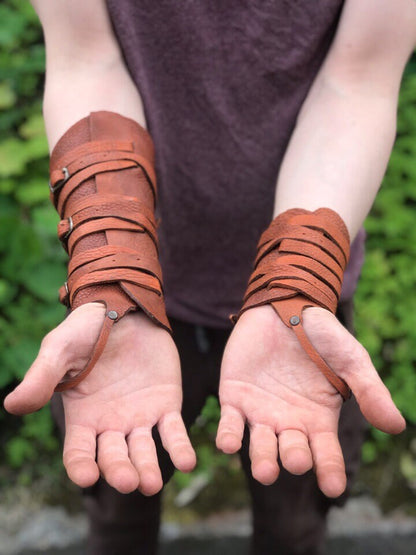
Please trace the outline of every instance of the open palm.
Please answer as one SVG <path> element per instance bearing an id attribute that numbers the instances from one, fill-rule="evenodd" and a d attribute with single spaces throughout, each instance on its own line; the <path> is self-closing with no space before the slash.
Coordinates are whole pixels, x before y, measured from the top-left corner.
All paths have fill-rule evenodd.
<path id="1" fill-rule="evenodd" d="M 188 438 L 181 416 L 182 392 L 179 357 L 171 336 L 153 323 L 143 313 L 133 313 L 126 316 L 115 325 L 103 354 L 91 373 L 77 386 L 62 393 L 65 414 L 66 434 L 64 448 L 64 463 L 69 476 L 76 484 L 85 487 L 93 484 L 101 473 L 110 485 L 124 494 L 138 488 L 146 495 L 155 494 L 163 485 L 151 429 L 157 425 L 164 446 L 176 467 L 183 471 L 190 471 L 195 464 L 195 455 Z M 38 356 L 23 381 L 5 400 L 5 409 L 15 414 L 24 414 L 38 409 L 49 400 L 55 387 L 68 370 L 79 372 L 85 367 L 97 338 L 104 316 L 104 305 L 91 303 L 77 309 L 44 339 Z"/>
<path id="2" fill-rule="evenodd" d="M 275 481 L 279 473 L 278 454 L 284 467 L 293 474 L 301 474 L 314 467 L 320 488 L 327 496 L 334 497 L 342 494 L 346 484 L 344 461 L 338 439 L 338 421 L 342 400 L 340 396 L 301 348 L 294 333 L 287 328 L 269 305 L 248 310 L 240 318 L 227 343 L 222 364 L 220 387 L 221 417 L 217 438 L 217 447 L 230 454 L 240 449 L 245 423 L 250 427 L 250 455 L 253 477 L 265 485 Z M 304 328 L 315 347 L 336 373 L 348 383 L 356 397 L 362 412 L 369 422 L 385 432 L 397 433 L 403 430 L 405 423 L 373 366 L 367 352 L 337 320 L 333 314 L 321 308 L 309 308 L 304 311 Z"/>

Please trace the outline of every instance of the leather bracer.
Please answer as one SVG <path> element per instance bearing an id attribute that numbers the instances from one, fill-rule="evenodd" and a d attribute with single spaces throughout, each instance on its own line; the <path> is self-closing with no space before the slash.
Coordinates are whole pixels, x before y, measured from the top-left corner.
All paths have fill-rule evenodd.
<path id="1" fill-rule="evenodd" d="M 349 258 L 350 242 L 348 231 L 343 221 L 337 213 L 327 208 L 321 208 L 313 212 L 301 209 L 291 209 L 277 216 L 260 238 L 254 270 L 250 278 L 242 309 L 238 315 L 232 318 L 234 323 L 245 310 L 270 303 L 285 325 L 293 330 L 304 350 L 330 382 L 335 387 L 345 400 L 350 397 L 350 391 L 346 383 L 336 375 L 311 344 L 303 328 L 302 321 L 302 311 L 310 306 L 321 307 L 335 313 L 340 296 L 343 274 Z"/>
<path id="2" fill-rule="evenodd" d="M 151 137 L 142 127 L 132 120 L 111 112 L 96 112 L 79 121 L 64 134 L 52 152 L 50 164 L 50 182 L 51 198 L 61 218 L 58 228 L 58 236 L 69 255 L 68 276 L 67 281 L 60 291 L 60 301 L 72 310 L 88 302 L 102 302 L 106 308 L 106 316 L 97 342 L 86 368 L 75 376 L 68 374 L 55 390 L 61 391 L 77 385 L 92 369 L 102 352 L 113 324 L 129 312 L 141 309 L 158 325 L 170 331 L 164 303 L 161 271 L 158 259 L 158 244 L 154 212 L 156 199 L 156 181 L 154 167 L 154 151 Z"/>

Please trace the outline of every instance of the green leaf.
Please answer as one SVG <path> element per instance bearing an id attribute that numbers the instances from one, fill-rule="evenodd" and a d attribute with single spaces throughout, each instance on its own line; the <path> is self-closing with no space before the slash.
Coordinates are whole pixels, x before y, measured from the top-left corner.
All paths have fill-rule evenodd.
<path id="1" fill-rule="evenodd" d="M 15 437 L 8 441 L 6 445 L 6 453 L 9 465 L 14 468 L 18 468 L 22 466 L 24 462 L 33 460 L 35 453 L 34 445 L 28 440 L 22 437 Z"/>
<path id="2" fill-rule="evenodd" d="M 43 207 L 38 207 L 32 210 L 32 216 L 35 228 L 40 234 L 44 234 L 54 238 L 54 242 L 57 243 L 56 235 L 57 233 L 57 226 L 59 221 L 59 217 L 53 208 L 54 207 L 48 205 Z"/>
<path id="3" fill-rule="evenodd" d="M 57 302 L 58 296 L 58 289 L 64 282 L 66 278 L 66 273 L 63 267 L 53 262 L 45 262 L 38 266 L 36 270 L 27 275 L 25 281 L 25 285 L 29 291 L 39 298 L 45 301 L 53 301 Z"/>
<path id="4" fill-rule="evenodd" d="M 0 182 L 0 195 L 4 194 L 8 194 L 14 191 L 15 183 L 12 179 L 1 179 Z"/>
<path id="5" fill-rule="evenodd" d="M 35 205 L 48 200 L 49 194 L 49 190 L 45 181 L 34 179 L 21 185 L 16 189 L 15 194 L 16 198 L 21 204 L 29 206 Z"/>
<path id="6" fill-rule="evenodd" d="M 14 376 L 22 379 L 38 354 L 40 342 L 36 340 L 28 338 L 19 338 L 17 337 L 14 344 L 9 345 L 6 351 L 2 353 L 1 359 L 2 367 L 12 368 Z"/>
<path id="7" fill-rule="evenodd" d="M 45 136 L 40 135 L 26 141 L 23 141 L 16 138 L 9 138 L 0 143 L 0 176 L 7 177 L 15 175 L 21 175 L 24 171 L 28 162 L 42 158 L 45 158 L 48 154 L 48 144 Z"/>
<path id="8" fill-rule="evenodd" d="M 20 126 L 19 131 L 20 134 L 23 138 L 28 139 L 41 136 L 45 139 L 45 133 L 44 120 L 42 115 L 40 112 L 36 112 L 26 121 Z"/>
<path id="9" fill-rule="evenodd" d="M 0 28 L 0 47 L 10 48 L 18 44 L 19 39 L 23 34 L 26 24 L 25 19 L 21 17 L 19 13 L 11 9 L 8 6 L 0 4 L 0 19 L 1 23 Z"/>
<path id="10" fill-rule="evenodd" d="M 7 177 L 13 175 L 18 175 L 23 173 L 26 163 L 26 156 L 24 152 L 24 142 L 15 138 L 10 138 L 0 143 L 0 176 Z"/>
<path id="11" fill-rule="evenodd" d="M 17 286 L 14 284 L 6 280 L 2 279 L 0 279 L 0 307 L 3 306 L 11 301 L 15 295 L 17 291 Z"/>
<path id="12" fill-rule="evenodd" d="M 8 109 L 13 106 L 16 100 L 16 96 L 11 84 L 7 82 L 2 82 L 4 83 L 0 83 L 0 110 Z"/>

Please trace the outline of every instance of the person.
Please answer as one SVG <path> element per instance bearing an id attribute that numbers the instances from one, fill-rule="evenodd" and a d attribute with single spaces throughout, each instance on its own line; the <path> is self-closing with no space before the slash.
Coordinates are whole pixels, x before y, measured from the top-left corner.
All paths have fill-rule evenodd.
<path id="1" fill-rule="evenodd" d="M 351 297 L 359 271 L 362 236 L 359 230 L 381 183 L 395 136 L 395 112 L 402 73 L 416 42 L 416 5 L 413 0 L 328 0 L 324 2 L 168 2 L 82 0 L 31 0 L 43 25 L 47 59 L 44 116 L 51 151 L 72 125 L 98 111 L 115 113 L 146 126 L 155 142 L 161 223 L 159 230 L 167 312 L 173 328 L 173 337 L 142 311 L 131 312 L 114 325 L 105 348 L 90 374 L 80 383 L 54 397 L 56 413 L 62 400 L 65 416 L 64 464 L 71 480 L 86 490 L 86 505 L 91 520 L 90 553 L 155 553 L 160 509 L 160 490 L 174 468 L 187 472 L 195 466 L 195 455 L 186 432 L 209 394 L 219 390 L 221 413 L 216 445 L 227 454 L 240 450 L 253 501 L 253 554 L 277 553 L 312 554 L 322 550 L 327 509 L 344 491 L 355 470 L 363 426 L 355 400 L 343 401 L 269 303 L 246 310 L 231 331 L 227 315 L 239 312 L 260 235 L 274 217 L 294 208 L 312 211 L 326 206 L 341 218 L 355 244 L 337 316 L 350 325 Z M 366 420 L 386 433 L 399 433 L 406 425 L 364 349 L 329 310 L 315 306 L 303 310 L 303 328 L 316 350 L 351 389 Z M 87 303 L 78 307 L 44 339 L 38 356 L 20 385 L 5 399 L 6 410 L 17 415 L 35 411 L 49 401 L 58 383 L 70 371 L 82 371 L 92 353 L 106 312 L 102 303 Z M 342 452 L 338 437 L 339 412 L 344 412 L 340 425 Z"/>

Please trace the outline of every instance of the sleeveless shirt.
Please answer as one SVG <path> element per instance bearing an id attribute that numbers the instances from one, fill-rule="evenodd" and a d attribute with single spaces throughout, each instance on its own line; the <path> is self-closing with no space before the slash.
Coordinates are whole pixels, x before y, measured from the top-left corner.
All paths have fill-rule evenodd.
<path id="1" fill-rule="evenodd" d="M 159 201 L 161 260 L 168 314 L 181 320 L 214 327 L 229 327 L 229 314 L 239 311 L 255 255 L 257 240 L 272 218 L 276 183 L 280 165 L 302 104 L 332 41 L 343 4 L 342 0 L 121 0 L 106 0 L 110 17 L 128 69 L 142 97 L 148 129 L 155 143 Z M 362 263 L 363 237 L 360 233 L 353 246 L 350 266 L 346 273 L 343 298 L 352 296 Z"/>

